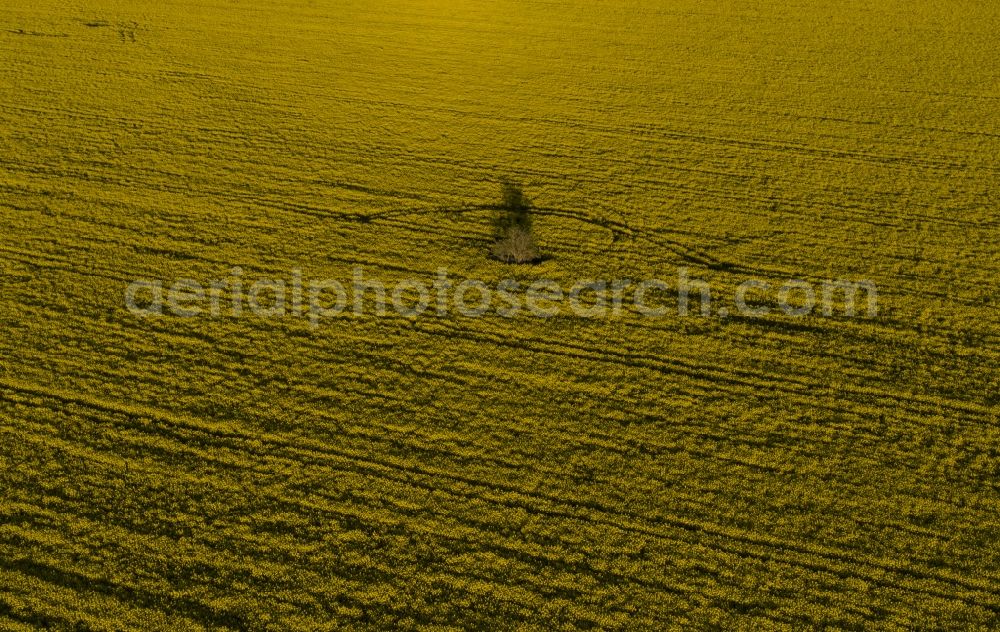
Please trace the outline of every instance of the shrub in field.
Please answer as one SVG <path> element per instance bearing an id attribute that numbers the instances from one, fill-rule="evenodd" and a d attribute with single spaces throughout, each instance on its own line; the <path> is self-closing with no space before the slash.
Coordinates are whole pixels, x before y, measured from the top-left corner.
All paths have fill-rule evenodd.
<path id="1" fill-rule="evenodd" d="M 541 261 L 541 255 L 534 241 L 531 225 L 531 204 L 519 186 L 506 181 L 502 186 L 502 202 L 498 208 L 498 212 L 494 220 L 497 240 L 492 249 L 493 257 L 503 262 L 521 264 Z"/>
<path id="2" fill-rule="evenodd" d="M 493 245 L 492 253 L 495 258 L 506 263 L 531 263 L 540 261 L 541 257 L 532 235 L 529 231 L 519 227 L 514 227 L 509 231 L 508 235 Z"/>

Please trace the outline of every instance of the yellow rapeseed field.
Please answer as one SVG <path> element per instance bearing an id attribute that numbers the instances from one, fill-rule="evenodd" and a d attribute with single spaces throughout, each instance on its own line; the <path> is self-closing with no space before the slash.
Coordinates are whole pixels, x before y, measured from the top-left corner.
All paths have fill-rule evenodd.
<path id="1" fill-rule="evenodd" d="M 0 23 L 0 630 L 322 630 L 997 629 L 1000 625 L 1000 78 L 1000 3 L 989 0 L 566 0 L 3 0 Z M 712 312 L 649 318 L 630 305 L 603 317 L 378 312 L 374 290 L 361 313 L 264 316 L 228 305 L 190 317 L 138 314 L 125 300 L 134 280 L 252 283 L 256 278 L 352 280 L 359 269 L 368 280 L 433 282 L 446 270 L 456 280 L 574 283 L 580 279 L 677 280 L 679 272 L 712 286 Z M 767 315 L 737 315 L 732 291 L 749 278 L 777 288 L 786 281 L 862 280 L 877 287 L 878 313 L 788 315 L 760 291 L 751 296 Z M 513 185 L 531 205 L 534 265 L 508 264 L 493 257 L 501 192 Z"/>

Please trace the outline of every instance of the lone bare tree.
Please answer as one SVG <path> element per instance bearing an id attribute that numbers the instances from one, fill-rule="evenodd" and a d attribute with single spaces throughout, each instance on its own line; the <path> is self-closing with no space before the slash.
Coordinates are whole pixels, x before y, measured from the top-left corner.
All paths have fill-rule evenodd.
<path id="1" fill-rule="evenodd" d="M 497 241 L 492 248 L 493 257 L 506 263 L 526 264 L 542 260 L 532 232 L 532 210 L 530 201 L 519 186 L 506 180 L 501 186 L 502 201 L 494 220 Z"/>

